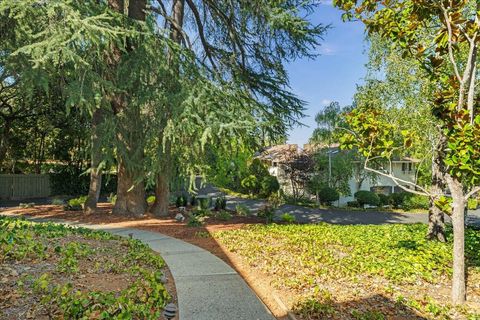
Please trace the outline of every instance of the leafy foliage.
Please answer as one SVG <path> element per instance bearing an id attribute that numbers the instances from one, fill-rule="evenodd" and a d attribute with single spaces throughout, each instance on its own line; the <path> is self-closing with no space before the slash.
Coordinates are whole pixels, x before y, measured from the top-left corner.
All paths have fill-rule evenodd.
<path id="1" fill-rule="evenodd" d="M 379 196 L 375 193 L 370 191 L 362 190 L 356 192 L 354 196 L 355 196 L 356 201 L 363 207 L 366 205 L 375 206 L 379 206 L 380 204 L 380 200 Z"/>
<path id="2" fill-rule="evenodd" d="M 448 243 L 432 242 L 425 239 L 427 226 L 422 224 L 404 225 L 398 224 L 374 226 L 370 225 L 354 225 L 346 226 L 325 224 L 311 225 L 272 225 L 251 226 L 245 229 L 231 230 L 213 233 L 215 237 L 230 250 L 240 255 L 252 266 L 259 269 L 271 277 L 274 286 L 296 292 L 299 298 L 303 298 L 305 292 L 320 292 L 309 300 L 300 299 L 303 307 L 297 306 L 296 310 L 329 313 L 336 307 L 329 298 L 330 293 L 322 294 L 323 290 L 332 286 L 350 284 L 356 288 L 360 287 L 371 295 L 371 290 L 381 283 L 383 288 L 393 285 L 404 296 L 411 296 L 411 284 L 426 283 L 441 284 L 446 287 L 449 279 L 452 275 L 452 234 L 450 229 L 447 234 Z M 480 231 L 467 229 L 466 244 L 469 276 L 474 277 L 479 275 L 480 257 Z M 429 318 L 437 319 L 436 313 L 432 313 L 419 305 L 418 309 Z M 441 301 L 431 306 L 439 305 L 443 305 Z"/>
<path id="3" fill-rule="evenodd" d="M 41 262 L 45 267 L 51 259 L 58 259 L 57 268 L 52 271 L 47 268 L 40 274 L 22 282 L 23 290 L 17 294 L 38 296 L 35 308 L 41 307 L 51 314 L 67 318 L 76 319 L 96 317 L 100 316 L 104 319 L 133 318 L 157 318 L 161 316 L 162 309 L 171 298 L 164 286 L 160 269 L 165 266 L 163 259 L 152 252 L 147 246 L 136 240 L 121 239 L 108 233 L 79 228 L 67 227 L 50 223 L 35 223 L 9 218 L 0 218 L 0 260 L 4 265 L 12 263 L 32 264 Z M 111 266 L 116 272 L 135 277 L 135 281 L 122 291 L 91 291 L 75 287 L 73 282 L 83 260 L 99 260 L 98 269 L 88 271 L 109 273 L 109 261 L 100 262 L 105 253 L 98 249 L 94 250 L 85 241 L 90 244 L 100 244 L 104 245 L 119 242 L 118 248 L 125 248 L 126 253 L 116 255 L 116 261 Z M 71 240 L 65 243 L 66 238 Z"/>
<path id="4" fill-rule="evenodd" d="M 334 189 L 327 186 L 325 186 L 318 190 L 318 198 L 321 204 L 327 205 L 331 205 L 332 203 L 333 202 L 339 200 L 339 193 Z"/>

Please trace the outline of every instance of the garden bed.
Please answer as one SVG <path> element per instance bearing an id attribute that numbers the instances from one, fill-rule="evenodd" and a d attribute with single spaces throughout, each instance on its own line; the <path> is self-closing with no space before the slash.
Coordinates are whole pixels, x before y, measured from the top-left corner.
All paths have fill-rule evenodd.
<path id="1" fill-rule="evenodd" d="M 245 229 L 216 232 L 213 236 L 230 251 L 241 257 L 247 265 L 268 277 L 275 288 L 284 293 L 283 298 L 300 319 L 480 319 L 480 231 L 468 230 L 466 243 L 468 267 L 468 303 L 463 307 L 454 307 L 449 304 L 451 269 L 451 233 L 446 244 L 425 240 L 426 225 L 415 225 L 349 226 L 320 224 L 316 225 L 284 225 L 252 226 Z"/>
<path id="2" fill-rule="evenodd" d="M 53 318 L 74 319 L 78 318 L 93 319 L 111 319 L 115 318 L 130 319 L 159 319 L 165 305 L 172 301 L 176 304 L 175 289 L 173 280 L 163 260 L 160 256 L 138 241 L 124 239 L 107 233 L 46 223 L 35 223 L 17 219 L 0 217 L 0 319 L 49 319 Z"/>
<path id="3" fill-rule="evenodd" d="M 298 319 L 469 319 L 477 319 L 480 311 L 480 232 L 468 230 L 467 245 L 469 272 L 468 302 L 465 308 L 455 308 L 449 305 L 451 267 L 451 233 L 448 237 L 450 243 L 444 244 L 425 241 L 426 225 L 356 225 L 346 226 L 325 224 L 315 225 L 265 225 L 264 220 L 256 217 L 234 215 L 228 221 L 208 216 L 202 226 L 189 227 L 186 222 L 177 222 L 174 218 L 179 210 L 172 206 L 168 217 L 158 218 L 148 215 L 138 218 L 111 215 L 111 204 L 101 204 L 99 212 L 88 216 L 78 211 L 65 212 L 60 206 L 36 206 L 32 208 L 11 208 L 4 213 L 11 214 L 23 214 L 120 227 L 130 227 L 160 232 L 186 241 L 199 246 L 213 253 L 235 268 L 279 319 L 287 319 L 283 304 L 294 310 Z"/>

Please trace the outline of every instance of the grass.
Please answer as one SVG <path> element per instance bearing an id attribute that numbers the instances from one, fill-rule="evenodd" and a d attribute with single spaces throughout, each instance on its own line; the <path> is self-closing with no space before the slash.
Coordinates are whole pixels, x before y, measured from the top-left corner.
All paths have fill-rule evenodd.
<path id="1" fill-rule="evenodd" d="M 297 300 L 296 313 L 306 319 L 315 318 L 319 313 L 326 317 L 326 313 L 341 315 L 355 313 L 360 318 L 371 313 L 373 319 L 384 319 L 378 315 L 379 310 L 385 309 L 385 316 L 390 312 L 396 314 L 413 309 L 425 316 L 435 319 L 443 317 L 448 318 L 450 313 L 458 312 L 450 308 L 441 308 L 447 301 L 431 299 L 428 294 L 437 295 L 435 291 L 428 291 L 436 286 L 448 289 L 452 272 L 451 265 L 452 234 L 448 233 L 448 243 L 429 242 L 425 238 L 426 226 L 418 224 L 410 225 L 387 225 L 377 226 L 367 225 L 345 226 L 324 224 L 314 225 L 277 225 L 257 225 L 242 229 L 218 232 L 213 235 L 230 250 L 240 255 L 252 266 L 259 269 L 271 277 L 272 284 L 278 289 L 295 292 Z M 478 280 L 480 261 L 480 231 L 468 230 L 466 237 L 467 260 L 469 265 L 469 278 Z M 352 303 L 341 304 L 340 301 L 370 297 L 375 291 L 381 298 L 373 299 L 379 302 L 380 306 L 371 310 L 352 309 Z M 371 302 L 358 303 L 359 306 L 375 305 Z M 331 298 L 333 294 L 338 300 Z M 346 296 L 343 300 L 339 296 Z"/>
<path id="2" fill-rule="evenodd" d="M 127 240 L 107 233 L 46 223 L 32 223 L 24 220 L 0 217 L 0 318 L 10 319 L 43 318 L 84 319 L 159 319 L 163 308 L 172 299 L 164 286 L 165 278 L 161 271 L 165 266 L 163 259 L 137 240 Z"/>

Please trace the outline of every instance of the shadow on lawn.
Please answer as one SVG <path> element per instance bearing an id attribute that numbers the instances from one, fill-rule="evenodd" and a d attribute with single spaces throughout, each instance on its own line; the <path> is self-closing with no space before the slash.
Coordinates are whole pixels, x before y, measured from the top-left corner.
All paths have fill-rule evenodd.
<path id="1" fill-rule="evenodd" d="M 324 302 L 313 300 L 308 300 L 296 306 L 295 310 L 295 314 L 299 316 L 303 319 L 347 319 L 370 320 L 393 319 L 397 320 L 404 319 L 428 319 L 419 315 L 411 308 L 403 303 L 394 301 L 380 294 L 376 294 L 365 298 L 338 303 L 330 301 Z"/>

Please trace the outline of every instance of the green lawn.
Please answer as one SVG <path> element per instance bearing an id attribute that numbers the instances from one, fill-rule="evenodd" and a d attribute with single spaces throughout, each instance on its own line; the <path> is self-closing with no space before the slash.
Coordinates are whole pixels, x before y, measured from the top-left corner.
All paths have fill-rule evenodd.
<path id="1" fill-rule="evenodd" d="M 451 276 L 451 234 L 448 235 L 449 242 L 445 244 L 425 240 L 426 225 L 342 226 L 338 225 L 320 224 L 316 225 L 256 225 L 244 229 L 227 231 L 216 233 L 215 237 L 229 249 L 243 257 L 248 263 L 271 277 L 272 284 L 281 290 L 288 290 L 298 295 L 297 313 L 306 317 L 340 317 L 347 313 L 354 318 L 363 319 L 382 319 L 391 315 L 404 315 L 413 310 L 431 318 L 448 317 L 458 311 L 447 306 L 449 280 Z M 480 232 L 468 230 L 466 243 L 470 278 L 474 279 L 479 274 L 480 258 Z M 370 299 L 374 295 L 378 296 L 378 307 L 364 299 Z M 447 298 L 440 294 L 446 290 Z M 473 311 L 460 310 L 465 314 Z M 366 304 L 373 306 L 364 308 Z M 479 300 L 478 296 L 472 298 Z"/>
<path id="2" fill-rule="evenodd" d="M 102 232 L 73 228 L 47 223 L 34 223 L 21 220 L 0 217 L 0 319 L 42 319 L 47 318 L 80 319 L 159 319 L 164 306 L 171 298 L 163 284 L 164 279 L 161 271 L 165 264 L 162 258 L 138 241 L 125 239 Z"/>

